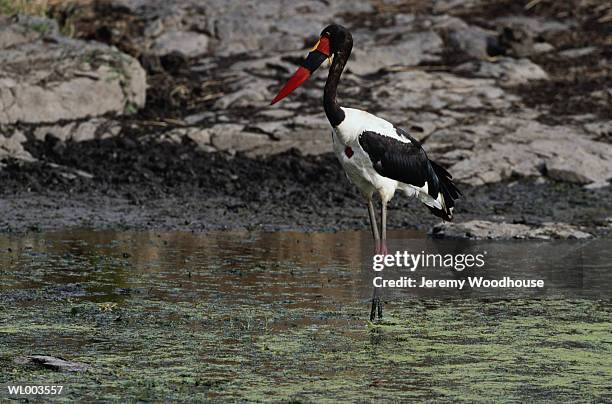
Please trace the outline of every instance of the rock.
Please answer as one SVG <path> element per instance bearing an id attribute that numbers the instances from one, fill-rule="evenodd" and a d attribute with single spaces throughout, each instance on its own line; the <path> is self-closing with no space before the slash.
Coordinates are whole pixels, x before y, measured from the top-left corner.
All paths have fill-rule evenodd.
<path id="1" fill-rule="evenodd" d="M 290 122 L 290 124 L 304 127 L 313 128 L 320 128 L 325 129 L 330 128 L 329 123 L 324 112 L 320 112 L 315 114 L 299 114 L 294 117 Z"/>
<path id="2" fill-rule="evenodd" d="M 204 112 L 198 113 L 186 116 L 182 120 L 189 125 L 193 125 L 201 122 L 210 120 L 212 121 L 216 120 L 216 115 L 214 112 L 210 111 L 206 111 Z"/>
<path id="3" fill-rule="evenodd" d="M 229 136 L 224 133 L 213 134 L 211 141 L 213 146 L 218 150 L 233 153 L 239 151 L 248 151 L 256 148 L 260 146 L 267 146 L 271 139 L 265 135 L 246 132 L 241 132 Z"/>
<path id="4" fill-rule="evenodd" d="M 274 82 L 270 80 L 248 77 L 234 81 L 229 87 L 225 89 L 227 93 L 217 100 L 214 105 L 215 109 L 225 110 L 229 108 L 250 107 L 261 107 L 268 106 L 273 96 L 268 89 Z"/>
<path id="5" fill-rule="evenodd" d="M 11 158 L 28 161 L 36 161 L 29 152 L 24 149 L 23 145 L 27 140 L 23 132 L 16 130 L 10 137 L 6 137 L 0 134 L 0 161 L 9 158 Z"/>
<path id="6" fill-rule="evenodd" d="M 535 45 L 533 31 L 528 30 L 519 25 L 511 24 L 504 26 L 497 38 L 498 49 L 499 51 L 498 55 L 503 55 L 512 56 L 518 58 L 524 58 L 536 53 L 534 45 Z"/>
<path id="7" fill-rule="evenodd" d="M 271 142 L 254 148 L 246 152 L 246 155 L 250 157 L 279 154 L 294 148 L 299 150 L 302 155 L 318 155 L 332 151 L 329 139 L 324 140 L 308 138 L 310 139 L 290 140 L 283 140 Z"/>
<path id="8" fill-rule="evenodd" d="M 547 80 L 549 75 L 539 66 L 527 59 L 515 59 L 503 57 L 496 62 L 479 61 L 463 63 L 455 68 L 456 73 L 470 74 L 478 77 L 495 78 L 505 85 L 511 85 L 522 84 L 532 80 Z"/>
<path id="9" fill-rule="evenodd" d="M 479 2 L 479 0 L 433 0 L 433 4 L 432 11 L 437 14 L 444 13 L 448 12 L 455 8 L 464 7 L 468 8 L 477 5 Z"/>
<path id="10" fill-rule="evenodd" d="M 454 161 L 449 170 L 458 181 L 476 185 L 481 185 L 506 180 L 517 177 L 538 177 L 545 174 L 553 180 L 574 182 L 582 184 L 606 182 L 612 175 L 612 145 L 591 140 L 586 135 L 578 133 L 574 128 L 559 126 L 549 126 L 526 119 L 505 118 L 491 121 L 486 126 L 453 127 L 453 133 L 443 132 L 435 132 L 429 137 L 435 142 L 435 151 L 450 149 L 442 157 L 442 161 Z M 459 147 L 470 151 L 466 154 L 457 154 Z"/>
<path id="11" fill-rule="evenodd" d="M 18 358 L 14 361 L 19 364 L 35 364 L 55 371 L 66 372 L 83 372 L 91 369 L 91 366 L 85 363 L 68 361 L 61 358 L 44 355 L 33 355 L 25 357 Z"/>
<path id="12" fill-rule="evenodd" d="M 598 153 L 593 147 L 601 146 L 603 147 L 608 146 L 595 141 L 591 146 L 583 144 L 573 150 L 558 150 L 553 157 L 546 159 L 545 165 L 548 178 L 556 180 L 581 184 L 600 183 L 604 183 L 612 178 L 612 155 L 609 150 Z M 558 144 L 550 144 L 543 147 L 548 150 L 555 148 Z M 557 143 L 550 139 L 549 143 Z"/>
<path id="13" fill-rule="evenodd" d="M 260 131 L 264 133 L 273 137 L 278 137 L 290 131 L 285 125 L 285 121 L 267 121 L 265 122 L 260 122 L 250 125 L 250 127 L 255 128 Z"/>
<path id="14" fill-rule="evenodd" d="M 573 58 L 577 58 L 589 55 L 597 51 L 597 48 L 592 46 L 588 46 L 588 47 L 577 48 L 564 50 L 559 52 L 559 56 L 572 59 Z"/>
<path id="15" fill-rule="evenodd" d="M 292 148 L 298 148 L 303 155 L 316 155 L 332 151 L 328 127 L 324 130 L 314 127 L 296 126 L 292 129 L 287 128 L 282 121 L 274 122 L 252 123 L 247 126 L 236 124 L 217 124 L 208 128 L 177 128 L 164 133 L 158 140 L 176 143 L 182 143 L 185 137 L 196 143 L 202 151 L 223 151 L 231 153 L 242 152 L 251 157 L 265 155 L 272 155 L 284 152 Z M 259 131 L 264 133 L 255 133 Z"/>
<path id="16" fill-rule="evenodd" d="M 272 119 L 280 119 L 289 118 L 293 116 L 294 112 L 290 110 L 283 109 L 277 108 L 279 109 L 271 109 L 259 111 L 257 115 Z"/>
<path id="17" fill-rule="evenodd" d="M 133 38 L 136 43 L 142 44 L 143 51 L 150 51 L 149 46 L 153 49 L 173 49 L 181 51 L 180 47 L 187 46 L 182 51 L 201 53 L 203 38 L 195 35 L 203 35 L 207 40 L 209 50 L 220 56 L 227 56 L 243 53 L 266 53 L 292 51 L 304 48 L 304 38 L 313 37 L 339 13 L 371 12 L 375 8 L 368 2 L 354 2 L 347 0 L 339 0 L 324 3 L 310 0 L 302 0 L 297 2 L 281 1 L 231 0 L 209 0 L 205 2 L 185 1 L 169 2 L 162 0 L 152 0 L 144 2 L 139 0 L 111 0 L 113 9 L 121 8 L 137 19 L 136 23 L 143 24 L 142 37 Z M 180 37 L 187 32 L 189 37 Z M 169 34 L 171 38 L 163 38 Z"/>
<path id="18" fill-rule="evenodd" d="M 17 15 L 11 18 L 0 15 L 0 49 L 6 49 L 26 44 L 39 38 L 45 36 L 57 35 L 59 31 L 58 23 L 54 20 L 48 19 L 42 17 L 26 15 Z"/>
<path id="19" fill-rule="evenodd" d="M 533 52 L 536 53 L 547 53 L 552 51 L 555 49 L 554 46 L 548 43 L 544 42 L 537 42 L 533 44 Z"/>
<path id="20" fill-rule="evenodd" d="M 443 222 L 435 226 L 430 233 L 435 237 L 454 238 L 483 239 L 506 239 L 519 238 L 520 235 L 524 235 L 530 230 L 529 226 L 521 224 L 499 223 L 482 220 L 473 220 L 468 222 L 456 223 Z"/>
<path id="21" fill-rule="evenodd" d="M 569 224 L 563 223 L 557 223 L 545 222 L 541 226 L 533 228 L 528 232 L 528 238 L 545 239 L 589 239 L 593 237 L 590 233 L 584 232 Z"/>
<path id="22" fill-rule="evenodd" d="M 155 40 L 151 48 L 154 54 L 164 56 L 176 52 L 180 53 L 188 57 L 193 57 L 207 53 L 208 49 L 209 38 L 205 35 L 199 33 L 187 31 L 170 31 L 164 33 Z"/>
<path id="23" fill-rule="evenodd" d="M 448 37 L 449 45 L 455 52 L 459 52 L 473 58 L 482 59 L 486 59 L 490 56 L 494 56 L 500 54 L 497 42 L 497 32 L 486 30 L 479 27 L 466 24 L 461 21 L 462 24 L 454 24 L 449 27 L 448 32 Z"/>
<path id="24" fill-rule="evenodd" d="M 374 99 L 384 101 L 386 111 L 397 110 L 405 116 L 405 109 L 446 110 L 459 110 L 476 108 L 483 109 L 498 109 L 511 106 L 519 98 L 513 95 L 507 94 L 497 86 L 494 80 L 486 79 L 468 79 L 445 73 L 430 73 L 416 70 L 414 71 L 398 72 L 389 76 L 388 84 L 375 86 L 373 90 Z"/>
<path id="25" fill-rule="evenodd" d="M 103 44 L 70 39 L 55 35 L 43 41 L 43 34 L 33 36 L 30 31 L 23 32 L 23 26 L 19 20 L 0 30 L 0 44 L 9 45 L 0 49 L 0 123 L 14 123 L 19 122 L 32 123 L 71 120 L 102 115 L 111 112 L 123 114 L 144 106 L 146 86 L 145 72 L 135 59 Z"/>
<path id="26" fill-rule="evenodd" d="M 518 224 L 502 222 L 495 222 L 483 220 L 471 220 L 471 221 L 460 223 L 452 223 L 446 222 L 438 224 L 431 230 L 430 234 L 436 237 L 453 238 L 482 239 L 587 239 L 592 237 L 592 235 L 584 232 L 568 224 L 562 223 L 544 223 L 540 226 L 530 226 L 523 224 Z"/>
<path id="27" fill-rule="evenodd" d="M 180 144 L 185 137 L 193 141 L 201 149 L 207 151 L 211 151 L 212 147 L 211 140 L 212 136 L 215 131 L 209 128 L 204 129 L 200 128 L 178 128 L 165 133 L 161 140 L 169 140 Z M 231 125 L 227 126 L 219 125 L 219 127 L 215 130 L 220 133 L 225 130 L 221 128 L 226 128 L 227 132 L 232 136 L 242 130 L 242 126 L 238 125 Z"/>
<path id="28" fill-rule="evenodd" d="M 381 44 L 365 43 L 353 48 L 352 57 L 347 67 L 348 70 L 359 75 L 363 75 L 375 73 L 381 69 L 389 69 L 400 66 L 414 66 L 424 62 L 431 62 L 439 60 L 443 47 L 443 43 L 440 37 L 432 31 L 425 31 L 423 32 L 411 32 L 401 35 L 399 39 L 390 44 Z"/>
<path id="29" fill-rule="evenodd" d="M 117 136 L 121 131 L 121 127 L 119 123 L 113 120 L 109 120 L 104 118 L 94 118 L 87 121 L 79 122 L 71 122 L 66 124 L 46 125 L 38 126 L 33 132 L 35 139 L 42 141 L 48 136 L 52 136 L 59 140 L 64 142 L 69 141 L 81 142 L 96 139 L 103 139 Z"/>
<path id="30" fill-rule="evenodd" d="M 572 21 L 566 20 L 562 21 L 542 18 L 517 15 L 512 15 L 495 19 L 494 23 L 503 26 L 508 26 L 521 27 L 524 31 L 529 32 L 535 35 L 544 34 L 549 34 L 567 31 L 574 27 L 576 23 Z"/>
<path id="31" fill-rule="evenodd" d="M 187 136 L 202 148 L 207 149 L 211 147 L 215 150 L 233 153 L 240 151 L 247 151 L 255 148 L 259 146 L 263 146 L 271 142 L 270 138 L 264 134 L 246 132 L 243 125 L 233 124 L 217 124 L 212 127 L 203 129 L 194 128 L 184 129 L 179 129 L 170 132 L 166 135 Z"/>
<path id="32" fill-rule="evenodd" d="M 584 124 L 584 129 L 589 133 L 598 137 L 606 135 L 612 135 L 612 120 L 607 121 L 593 122 Z"/>
<path id="33" fill-rule="evenodd" d="M 374 10 L 373 6 L 368 2 L 356 2 L 348 0 L 339 0 L 331 2 L 305 1 L 292 2 L 284 1 L 272 1 L 264 2 L 252 0 L 212 0 L 204 3 L 204 10 L 207 26 L 214 27 L 214 36 L 219 39 L 215 49 L 218 55 L 228 55 L 246 52 L 269 53 L 300 49 L 304 49 L 304 38 L 314 38 L 335 16 L 344 13 L 370 12 Z M 168 3 L 169 7 L 173 7 L 172 3 Z M 337 18 L 340 23 L 342 18 Z"/>

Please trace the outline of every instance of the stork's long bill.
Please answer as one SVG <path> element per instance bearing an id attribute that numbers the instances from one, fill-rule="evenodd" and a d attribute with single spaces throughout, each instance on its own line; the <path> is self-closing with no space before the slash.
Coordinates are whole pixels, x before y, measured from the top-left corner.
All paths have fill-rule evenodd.
<path id="1" fill-rule="evenodd" d="M 319 41 L 315 45 L 309 53 L 305 60 L 272 101 L 271 105 L 276 103 L 284 98 L 305 82 L 320 65 L 327 59 L 331 57 L 330 44 L 329 37 L 324 35 L 320 37 Z"/>

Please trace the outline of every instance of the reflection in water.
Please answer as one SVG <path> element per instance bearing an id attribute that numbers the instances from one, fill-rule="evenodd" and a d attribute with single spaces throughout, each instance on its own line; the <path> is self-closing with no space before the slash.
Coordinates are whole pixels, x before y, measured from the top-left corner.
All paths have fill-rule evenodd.
<path id="1" fill-rule="evenodd" d="M 469 297 L 449 300 L 424 295 L 387 301 L 384 322 L 368 324 L 369 305 L 359 287 L 367 289 L 362 263 L 372 250 L 369 232 L 349 232 L 316 234 L 239 232 L 206 234 L 71 231 L 58 233 L 0 237 L 0 368 L 18 384 L 36 384 L 44 380 L 69 387 L 68 394 L 84 401 L 116 401 L 127 396 L 128 401 L 211 401 L 269 401 L 272 396 L 278 401 L 380 401 L 382 390 L 389 401 L 478 401 L 487 396 L 493 401 L 533 401 L 533 396 L 547 401 L 605 402 L 610 378 L 610 299 L 518 299 Z M 590 273 L 608 268 L 611 261 L 603 248 L 597 249 L 599 260 L 578 259 L 574 250 L 536 244 L 527 245 L 495 243 L 487 247 L 492 265 L 498 257 L 502 269 L 518 262 L 537 271 L 547 271 L 553 261 L 532 259 L 557 255 L 560 269 L 583 266 Z M 31 354 L 48 354 L 92 365 L 91 371 L 75 375 L 16 364 L 14 358 Z M 399 248 L 445 250 L 444 243 L 422 237 L 421 233 L 391 233 Z M 453 253 L 483 246 L 457 243 L 447 246 Z M 602 274 L 597 283 L 610 284 Z"/>
<path id="2" fill-rule="evenodd" d="M 359 298 L 357 290 L 362 286 L 359 276 L 363 248 L 368 245 L 371 236 L 368 232 L 308 233 L 287 232 L 271 233 L 226 232 L 202 234 L 178 232 L 161 233 L 153 232 L 68 231 L 46 234 L 31 234 L 20 237 L 0 237 L 0 265 L 5 269 L 0 290 L 41 289 L 64 296 L 81 297 L 98 301 L 124 300 L 127 296 L 144 294 L 172 300 L 225 300 L 249 302 L 293 301 L 297 305 L 309 305 L 322 298 L 340 301 Z M 394 237 L 410 238 L 423 237 L 422 233 L 398 231 L 389 234 Z"/>

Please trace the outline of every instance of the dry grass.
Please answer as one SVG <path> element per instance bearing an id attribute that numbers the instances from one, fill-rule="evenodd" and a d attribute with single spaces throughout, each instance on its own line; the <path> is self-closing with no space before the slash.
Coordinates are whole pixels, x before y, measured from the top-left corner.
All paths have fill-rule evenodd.
<path id="1" fill-rule="evenodd" d="M 49 10 L 53 7 L 58 6 L 65 6 L 75 4 L 80 4 L 89 3 L 90 0 L 75 1 L 63 0 L 0 0 L 0 14 L 11 15 L 19 13 L 26 14 L 43 16 L 48 14 Z"/>

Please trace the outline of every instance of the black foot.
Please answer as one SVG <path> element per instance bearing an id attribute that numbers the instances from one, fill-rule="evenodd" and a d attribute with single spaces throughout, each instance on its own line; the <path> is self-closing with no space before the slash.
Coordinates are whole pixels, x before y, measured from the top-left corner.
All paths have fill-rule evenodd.
<path id="1" fill-rule="evenodd" d="M 382 319 L 382 302 L 379 297 L 375 297 L 372 299 L 372 303 L 370 317 L 370 321 L 374 321 L 378 315 L 378 319 Z"/>

